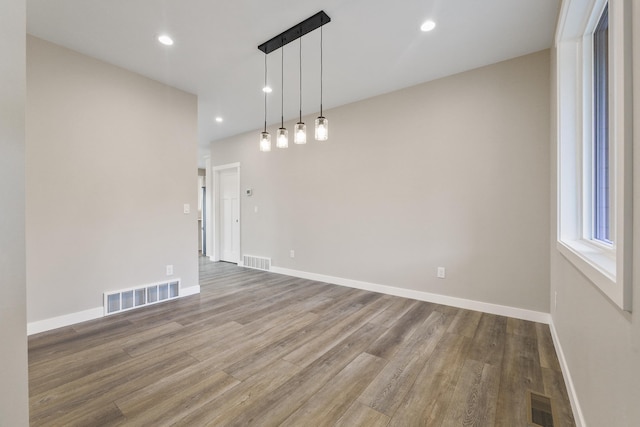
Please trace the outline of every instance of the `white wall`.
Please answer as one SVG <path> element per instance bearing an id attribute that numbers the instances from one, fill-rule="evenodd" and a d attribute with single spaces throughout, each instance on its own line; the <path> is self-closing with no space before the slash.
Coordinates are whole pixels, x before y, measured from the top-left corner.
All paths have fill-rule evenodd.
<path id="1" fill-rule="evenodd" d="M 274 266 L 544 312 L 549 310 L 549 86 L 549 51 L 544 51 L 326 111 L 330 124 L 330 139 L 326 143 L 311 141 L 305 146 L 294 146 L 269 153 L 258 152 L 258 131 L 212 143 L 212 165 L 241 162 L 241 188 L 253 188 L 253 197 L 242 196 L 242 253 L 272 257 Z M 436 267 L 446 266 L 447 279 L 436 279 Z M 312 133 L 314 116 L 304 118 Z M 288 257 L 291 249 L 295 250 L 295 258 Z"/>
<path id="2" fill-rule="evenodd" d="M 181 277 L 183 287 L 198 286 L 197 245 L 197 97 L 114 66 L 32 37 L 27 38 L 27 256 L 28 322 L 34 322 L 101 307 L 103 292 L 165 280 L 165 265 L 172 263 L 176 277 Z M 191 204 L 191 215 L 182 214 L 184 203 Z"/>
<path id="3" fill-rule="evenodd" d="M 555 122 L 552 135 L 552 196 L 551 215 L 552 219 L 551 240 L 551 311 L 553 320 L 587 426 L 636 426 L 640 424 L 640 217 L 640 174 L 637 170 L 640 166 L 640 43 L 634 43 L 634 161 L 634 198 L 633 309 L 633 314 L 625 313 L 607 299 L 597 288 L 557 251 L 555 244 L 556 234 L 556 170 L 555 165 L 556 145 Z M 633 1 L 633 41 L 640 40 L 640 5 Z M 552 304 L 557 292 L 557 308 Z M 552 104 L 552 112 L 554 116 L 556 106 Z"/>
<path id="4" fill-rule="evenodd" d="M 25 245 L 25 86 L 25 30 L 26 10 L 25 2 L 20 0 L 3 0 L 0 4 L 0 100 L 0 271 L 2 276 L 0 290 L 0 426 L 28 426 L 28 419 L 26 312 Z"/>

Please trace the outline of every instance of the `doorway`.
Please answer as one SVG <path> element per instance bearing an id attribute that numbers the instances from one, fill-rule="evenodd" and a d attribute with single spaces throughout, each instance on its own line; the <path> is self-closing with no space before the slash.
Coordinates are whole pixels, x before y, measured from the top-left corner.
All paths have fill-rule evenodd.
<path id="1" fill-rule="evenodd" d="M 234 263 L 238 263 L 240 259 L 240 166 L 238 162 L 233 164 L 219 166 L 212 168 L 214 181 L 214 260 Z"/>

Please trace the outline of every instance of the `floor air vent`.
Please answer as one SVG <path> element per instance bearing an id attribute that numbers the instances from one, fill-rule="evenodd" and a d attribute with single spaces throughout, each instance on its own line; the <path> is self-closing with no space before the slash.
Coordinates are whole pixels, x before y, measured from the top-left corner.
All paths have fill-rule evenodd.
<path id="1" fill-rule="evenodd" d="M 178 298 L 180 293 L 180 279 L 168 282 L 164 282 L 138 287 L 104 293 L 104 312 L 105 316 L 169 300 Z"/>
<path id="2" fill-rule="evenodd" d="M 257 269 L 266 271 L 270 271 L 271 262 L 271 258 L 260 257 L 248 255 L 243 255 L 243 266 L 249 268 Z"/>
<path id="3" fill-rule="evenodd" d="M 552 412 L 552 404 L 550 398 L 530 391 L 528 400 L 529 406 L 529 423 L 536 427 L 554 427 Z"/>

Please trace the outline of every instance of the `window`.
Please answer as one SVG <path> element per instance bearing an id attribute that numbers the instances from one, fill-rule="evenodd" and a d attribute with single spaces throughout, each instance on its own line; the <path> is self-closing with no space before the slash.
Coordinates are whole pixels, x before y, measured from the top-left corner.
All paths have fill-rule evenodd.
<path id="1" fill-rule="evenodd" d="M 608 100 L 609 93 L 608 84 L 608 4 L 600 17 L 593 36 L 593 139 L 592 170 L 593 176 L 592 239 L 607 244 L 613 243 L 610 233 L 610 189 L 609 185 L 610 179 L 609 156 L 609 123 Z"/>
<path id="2" fill-rule="evenodd" d="M 589 2 L 578 0 L 568 0 L 563 2 L 556 38 L 557 67 L 557 149 L 558 161 L 557 188 L 558 192 L 557 249 L 610 299 L 623 310 L 631 310 L 631 243 L 632 238 L 631 147 L 632 112 L 631 67 L 631 0 L 596 0 Z"/>

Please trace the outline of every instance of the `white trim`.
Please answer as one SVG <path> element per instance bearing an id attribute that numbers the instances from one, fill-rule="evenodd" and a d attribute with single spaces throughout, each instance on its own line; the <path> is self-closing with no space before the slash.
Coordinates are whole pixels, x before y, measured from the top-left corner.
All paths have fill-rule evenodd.
<path id="1" fill-rule="evenodd" d="M 296 277 L 339 285 L 354 288 L 412 299 L 446 305 L 471 310 L 510 317 L 547 324 L 551 323 L 551 315 L 547 313 L 513 307 L 477 301 L 461 298 L 390 286 L 314 273 L 307 272 L 272 266 L 270 272 Z"/>
<path id="2" fill-rule="evenodd" d="M 104 307 L 102 306 L 78 312 L 63 315 L 38 321 L 31 322 L 27 324 L 27 335 L 31 335 L 79 323 L 104 317 Z M 200 293 L 200 285 L 197 285 L 185 288 L 179 288 L 179 297 L 160 301 L 163 302 L 175 300 Z"/>
<path id="3" fill-rule="evenodd" d="M 606 252 L 604 252 L 589 242 L 581 240 L 576 241 L 558 241 L 556 245 L 557 250 L 608 297 L 615 302 L 623 300 L 622 288 L 616 281 L 616 259 Z"/>
<path id="4" fill-rule="evenodd" d="M 221 258 L 220 241 L 220 231 L 221 227 L 220 222 L 220 172 L 227 170 L 236 169 L 237 175 L 238 214 L 240 219 L 242 216 L 242 200 L 240 191 L 241 171 L 240 163 L 236 162 L 217 166 L 211 168 L 212 174 L 212 185 L 213 189 L 212 200 L 212 213 L 211 211 L 212 224 L 213 246 L 210 252 L 210 259 L 215 262 L 219 262 Z M 242 251 L 242 220 L 238 222 L 239 233 L 238 262 L 240 262 Z"/>
<path id="5" fill-rule="evenodd" d="M 236 163 L 231 163 L 217 166 L 211 167 L 212 171 L 220 171 L 233 168 L 238 168 L 240 167 L 240 163 L 238 162 L 234 162 Z"/>
<path id="6" fill-rule="evenodd" d="M 586 423 L 584 417 L 573 382 L 570 372 L 569 367 L 564 354 L 553 320 L 549 324 L 552 338 L 562 372 L 564 380 L 574 416 L 574 420 L 576 423 L 576 427 L 586 427 Z"/>
<path id="7" fill-rule="evenodd" d="M 102 305 L 94 308 L 82 311 L 59 316 L 38 321 L 31 322 L 27 324 L 27 334 L 31 335 L 50 330 L 83 322 L 103 317 L 104 313 L 104 309 Z"/>

